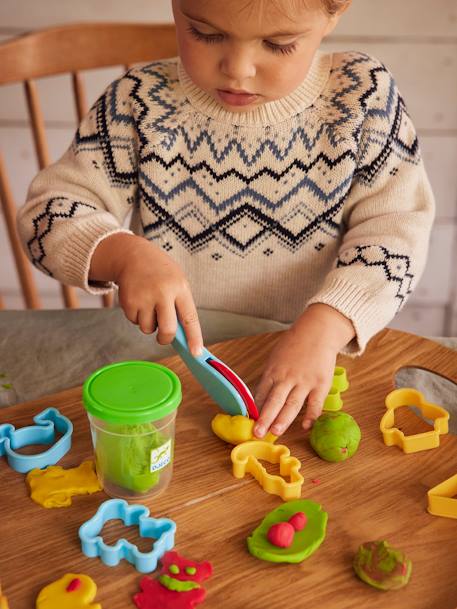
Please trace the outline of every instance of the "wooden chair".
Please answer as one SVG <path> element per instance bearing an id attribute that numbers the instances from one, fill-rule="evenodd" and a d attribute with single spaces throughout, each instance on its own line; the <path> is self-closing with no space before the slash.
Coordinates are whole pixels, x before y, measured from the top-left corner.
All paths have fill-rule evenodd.
<path id="1" fill-rule="evenodd" d="M 23 82 L 37 159 L 39 167 L 43 168 L 51 162 L 45 131 L 45 126 L 35 79 L 66 73 L 71 73 L 76 115 L 79 122 L 88 110 L 83 79 L 81 71 L 120 65 L 127 69 L 134 64 L 175 56 L 177 52 L 174 24 L 125 24 L 88 23 L 51 28 L 26 34 L 0 45 L 0 85 Z M 2 155 L 0 150 L 0 198 L 8 234 L 26 308 L 41 308 L 40 300 L 29 262 L 24 253 L 20 244 L 15 224 L 16 210 Z M 61 285 L 64 306 L 75 309 L 80 305 L 74 288 Z M 111 298 L 103 297 L 103 306 L 110 306 Z M 4 306 L 0 294 L 0 309 Z"/>

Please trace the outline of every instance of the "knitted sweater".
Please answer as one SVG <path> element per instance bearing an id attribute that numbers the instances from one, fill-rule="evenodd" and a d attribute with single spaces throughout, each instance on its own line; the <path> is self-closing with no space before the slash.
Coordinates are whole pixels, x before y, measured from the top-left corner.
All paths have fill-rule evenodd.
<path id="1" fill-rule="evenodd" d="M 346 351 L 361 352 L 371 336 L 386 325 L 406 301 L 423 270 L 434 211 L 433 197 L 420 155 L 416 133 L 390 72 L 376 60 L 362 53 L 317 53 L 304 83 L 286 97 L 237 114 L 227 110 L 193 83 L 177 57 L 133 69 L 110 85 L 83 120 L 69 149 L 58 162 L 40 172 L 31 185 L 26 203 L 19 213 L 18 224 L 26 252 L 37 268 L 61 281 L 99 294 L 115 286 L 88 282 L 91 254 L 105 236 L 121 231 L 128 212 L 132 212 L 130 229 L 159 245 L 180 264 L 190 283 L 197 306 L 291 322 L 311 303 L 327 303 L 353 321 L 357 336 Z"/>

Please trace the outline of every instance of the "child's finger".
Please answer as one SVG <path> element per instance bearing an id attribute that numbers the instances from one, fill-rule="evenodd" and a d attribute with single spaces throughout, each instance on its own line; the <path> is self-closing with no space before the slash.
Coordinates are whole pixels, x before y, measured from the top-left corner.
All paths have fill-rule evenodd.
<path id="1" fill-rule="evenodd" d="M 158 330 L 157 335 L 157 342 L 162 345 L 170 344 L 175 336 L 177 328 L 177 320 L 175 307 L 173 301 L 169 304 L 163 305 L 158 305 L 156 309 Z"/>
<path id="2" fill-rule="evenodd" d="M 274 383 L 273 379 L 270 375 L 264 374 L 261 379 L 257 387 L 256 388 L 254 396 L 254 400 L 258 408 L 261 409 Z"/>
<path id="3" fill-rule="evenodd" d="M 308 392 L 304 386 L 296 385 L 289 394 L 284 405 L 276 419 L 274 421 L 270 429 L 271 433 L 278 436 L 285 432 L 303 407 Z"/>
<path id="4" fill-rule="evenodd" d="M 119 294 L 119 303 L 123 310 L 126 317 L 130 322 L 134 324 L 138 324 L 138 317 L 139 313 L 138 308 L 135 302 L 131 299 L 125 298 L 123 294 L 122 289 Z"/>
<path id="5" fill-rule="evenodd" d="M 290 392 L 291 387 L 290 384 L 278 383 L 272 387 L 267 398 L 264 403 L 260 416 L 254 428 L 254 435 L 259 438 L 263 437 L 269 429 L 272 423 L 283 406 Z"/>
<path id="6" fill-rule="evenodd" d="M 156 328 L 155 314 L 154 310 L 146 309 L 141 309 L 138 314 L 138 324 L 142 332 L 146 334 L 152 334 Z"/>
<path id="7" fill-rule="evenodd" d="M 320 388 L 315 388 L 308 395 L 305 415 L 302 424 L 303 429 L 307 430 L 311 428 L 315 420 L 319 417 L 322 412 L 323 405 L 327 394 Z"/>
<path id="8" fill-rule="evenodd" d="M 176 307 L 179 318 L 185 332 L 190 352 L 195 356 L 201 355 L 203 346 L 203 339 L 197 311 L 192 296 L 187 297 L 189 298 L 176 300 Z"/>

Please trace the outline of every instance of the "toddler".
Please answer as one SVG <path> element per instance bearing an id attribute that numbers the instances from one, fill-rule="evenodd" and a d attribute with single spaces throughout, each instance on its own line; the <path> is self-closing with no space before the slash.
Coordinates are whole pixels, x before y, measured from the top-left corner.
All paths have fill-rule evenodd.
<path id="1" fill-rule="evenodd" d="M 303 427 L 307 430 L 319 414 L 330 387 L 337 353 L 360 354 L 371 336 L 387 325 L 407 299 L 423 271 L 434 210 L 433 197 L 420 154 L 415 130 L 391 74 L 379 61 L 359 52 L 325 53 L 319 50 L 321 42 L 334 28 L 351 0 L 172 0 L 180 56 L 133 69 L 109 86 L 82 122 L 69 149 L 58 162 L 40 172 L 31 185 L 26 203 L 19 213 L 18 224 L 25 249 L 35 266 L 54 278 L 96 294 L 119 288 L 119 302 L 128 319 L 148 334 L 156 331 L 160 345 L 173 341 L 178 316 L 185 329 L 191 351 L 198 355 L 203 343 L 196 307 L 229 311 L 292 323 L 275 344 L 254 395 L 262 413 L 254 429 L 257 436 L 283 433 L 306 403 Z M 132 210 L 131 230 L 122 229 L 123 221 Z"/>

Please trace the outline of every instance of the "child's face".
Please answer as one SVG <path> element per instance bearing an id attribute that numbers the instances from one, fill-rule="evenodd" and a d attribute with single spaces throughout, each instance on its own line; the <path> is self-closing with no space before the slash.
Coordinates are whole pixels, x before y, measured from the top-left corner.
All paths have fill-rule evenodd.
<path id="1" fill-rule="evenodd" d="M 333 30 L 338 21 L 338 16 L 329 16 L 320 5 L 320 0 L 296 1 L 292 3 L 287 0 L 184 0 L 172 0 L 181 60 L 188 74 L 195 84 L 232 112 L 251 110 L 257 106 L 286 96 L 299 86 L 306 77 L 314 55 L 324 37 Z"/>

